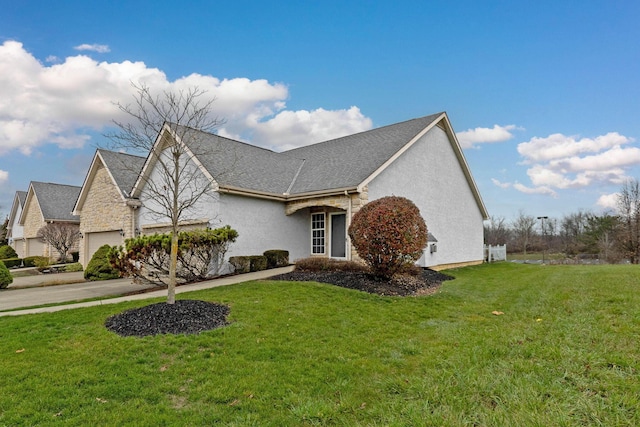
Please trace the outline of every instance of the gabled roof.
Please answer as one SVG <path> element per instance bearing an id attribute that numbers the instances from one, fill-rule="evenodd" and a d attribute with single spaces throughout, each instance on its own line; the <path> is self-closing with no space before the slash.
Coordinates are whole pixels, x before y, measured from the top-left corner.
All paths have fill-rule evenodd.
<path id="1" fill-rule="evenodd" d="M 441 117 L 443 113 L 436 114 L 399 123 L 291 150 L 281 154 L 292 158 L 305 159 L 305 164 L 292 187 L 290 193 L 295 194 L 354 187 L 361 185 L 366 179 L 382 166 L 405 146 Z"/>
<path id="2" fill-rule="evenodd" d="M 171 139 L 184 144 L 191 157 L 206 175 L 223 190 L 285 200 L 320 194 L 341 193 L 345 191 L 360 191 L 403 153 L 435 126 L 439 126 L 447 133 L 452 147 L 483 216 L 487 218 L 488 214 L 446 113 L 443 112 L 331 140 L 310 145 L 279 153 L 209 133 L 170 124 L 165 124 L 156 141 L 156 148 Z M 143 170 L 146 175 L 153 167 L 153 156 L 149 156 Z M 138 196 L 144 180 L 139 178 L 134 189 Z"/>
<path id="3" fill-rule="evenodd" d="M 43 221 L 48 222 L 62 221 L 69 222 L 79 222 L 79 217 L 72 214 L 73 207 L 78 197 L 81 187 L 61 184 L 37 182 L 31 181 L 24 204 L 25 208 L 33 198 L 36 200 L 39 206 L 43 216 Z M 20 224 L 24 224 L 26 210 L 23 209 L 19 222 Z"/>
<path id="4" fill-rule="evenodd" d="M 97 172 L 101 165 L 105 167 L 113 183 L 117 188 L 123 200 L 129 198 L 130 194 L 144 164 L 146 158 L 130 154 L 98 149 L 95 154 L 90 167 L 88 171 L 73 210 L 76 214 L 81 211 L 89 190 Z"/>
<path id="5" fill-rule="evenodd" d="M 16 192 L 10 213 L 8 219 L 8 230 L 12 229 L 13 225 L 17 218 L 16 217 L 18 210 L 24 208 L 25 203 L 26 199 L 27 193 L 26 191 L 16 191 Z"/>

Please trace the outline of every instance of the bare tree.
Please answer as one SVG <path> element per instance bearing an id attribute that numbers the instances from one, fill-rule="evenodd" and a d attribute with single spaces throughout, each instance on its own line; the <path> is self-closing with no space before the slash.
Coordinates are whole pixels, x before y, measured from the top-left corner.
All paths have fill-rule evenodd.
<path id="1" fill-rule="evenodd" d="M 584 211 L 579 211 L 564 216 L 561 222 L 561 238 L 564 252 L 568 255 L 573 255 L 585 251 L 586 249 L 582 243 L 583 238 L 587 225 L 590 214 Z"/>
<path id="2" fill-rule="evenodd" d="M 136 92 L 133 105 L 117 104 L 120 109 L 132 122 L 113 121 L 119 130 L 106 136 L 113 142 L 113 148 L 130 152 L 150 154 L 148 161 L 154 162 L 155 176 L 141 174 L 139 179 L 140 199 L 149 213 L 157 219 L 164 219 L 168 221 L 172 233 L 167 304 L 175 303 L 176 274 L 178 250 L 178 231 L 181 222 L 188 220 L 191 211 L 202 196 L 212 193 L 212 181 L 197 171 L 193 160 L 199 153 L 193 151 L 194 141 L 201 135 L 200 131 L 210 133 L 223 122 L 213 116 L 211 107 L 215 99 L 205 97 L 206 92 L 196 87 L 174 92 L 168 91 L 155 95 L 150 88 L 142 84 L 133 84 Z M 166 140 L 158 141 L 159 135 L 164 128 Z"/>
<path id="3" fill-rule="evenodd" d="M 61 261 L 66 261 L 70 249 L 76 246 L 80 238 L 80 233 L 78 225 L 67 223 L 48 223 L 37 231 L 37 238 L 50 245 L 58 251 Z"/>
<path id="4" fill-rule="evenodd" d="M 625 254 L 629 259 L 631 263 L 636 264 L 640 261 L 640 182 L 635 179 L 629 179 L 622 187 L 617 199 L 617 206 L 620 218 L 620 231 L 618 243 Z"/>
<path id="5" fill-rule="evenodd" d="M 522 249 L 523 252 L 526 256 L 527 249 L 531 242 L 534 232 L 536 221 L 536 217 L 528 215 L 522 210 L 520 210 L 517 217 L 513 220 L 512 225 L 515 240 Z"/>
<path id="6" fill-rule="evenodd" d="M 485 244 L 491 245 L 493 246 L 506 244 L 510 236 L 510 231 L 506 219 L 502 217 L 491 216 L 489 220 L 485 223 L 484 230 L 484 238 Z"/>

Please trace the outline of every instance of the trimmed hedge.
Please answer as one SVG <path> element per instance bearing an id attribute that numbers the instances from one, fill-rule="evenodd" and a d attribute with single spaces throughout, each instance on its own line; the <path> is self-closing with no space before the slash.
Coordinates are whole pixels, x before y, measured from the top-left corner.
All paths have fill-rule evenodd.
<path id="1" fill-rule="evenodd" d="M 263 254 L 267 259 L 267 269 L 269 269 L 287 266 L 289 263 L 289 252 L 285 250 L 266 250 Z"/>
<path id="2" fill-rule="evenodd" d="M 2 289 L 6 288 L 13 282 L 13 278 L 8 269 L 5 265 L 4 262 L 0 261 L 0 289 Z"/>
<path id="3" fill-rule="evenodd" d="M 250 270 L 250 262 L 247 256 L 233 256 L 229 258 L 229 262 L 232 266 L 234 268 L 234 272 L 239 274 L 244 273 L 248 273 Z"/>
<path id="4" fill-rule="evenodd" d="M 22 261 L 22 259 L 20 258 L 11 258 L 7 259 L 4 259 L 2 260 L 3 262 L 7 268 L 19 267 L 21 265 Z"/>
<path id="5" fill-rule="evenodd" d="M 267 258 L 263 255 L 256 255 L 252 256 L 249 256 L 250 268 L 250 272 L 262 271 L 267 269 Z"/>
<path id="6" fill-rule="evenodd" d="M 24 268 L 25 267 L 35 267 L 45 262 L 45 259 L 48 264 L 48 258 L 43 256 L 31 256 L 23 259 Z"/>

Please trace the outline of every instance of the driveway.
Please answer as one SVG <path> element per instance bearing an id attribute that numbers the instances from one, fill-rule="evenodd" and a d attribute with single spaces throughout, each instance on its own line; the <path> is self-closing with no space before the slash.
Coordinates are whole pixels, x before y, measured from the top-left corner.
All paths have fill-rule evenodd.
<path id="1" fill-rule="evenodd" d="M 120 279 L 100 281 L 73 283 L 83 279 L 82 272 L 78 273 L 60 273 L 53 275 L 44 275 L 21 277 L 15 278 L 13 283 L 6 289 L 0 291 L 0 311 L 12 310 L 20 308 L 82 300 L 112 296 L 118 296 L 152 287 L 148 286 L 133 284 L 131 279 Z M 71 282 L 70 284 L 60 284 L 66 281 Z"/>
<path id="2" fill-rule="evenodd" d="M 132 284 L 130 279 L 121 279 L 50 286 L 36 287 L 21 287 L 19 278 L 8 289 L 0 290 L 0 317 L 49 312 L 53 312 L 62 310 L 153 298 L 166 297 L 167 293 L 166 289 L 153 290 L 143 293 L 121 296 L 125 294 L 146 289 L 143 285 Z M 249 281 L 266 279 L 270 277 L 292 271 L 294 267 L 288 266 L 267 270 L 224 277 L 177 287 L 176 294 Z M 20 309 L 39 305 L 64 303 L 100 297 L 105 297 L 99 300 L 29 309 Z M 78 273 L 59 273 L 55 275 L 59 281 L 69 275 Z"/>

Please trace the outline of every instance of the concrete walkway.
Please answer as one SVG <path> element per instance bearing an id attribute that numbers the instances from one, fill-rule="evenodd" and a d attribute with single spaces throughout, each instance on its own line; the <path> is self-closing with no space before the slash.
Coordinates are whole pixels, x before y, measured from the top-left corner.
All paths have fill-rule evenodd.
<path id="1" fill-rule="evenodd" d="M 144 293 L 97 300 L 93 301 L 28 309 L 18 309 L 23 307 L 88 299 L 108 295 L 119 295 L 144 289 L 142 285 L 133 284 L 129 278 L 104 281 L 79 283 L 64 285 L 37 287 L 25 287 L 18 284 L 16 289 L 9 289 L 0 291 L 0 310 L 13 310 L 0 312 L 0 316 L 13 316 L 26 314 L 45 313 L 77 308 L 119 303 L 121 302 L 164 297 L 168 294 L 166 289 L 161 289 Z M 206 289 L 249 281 L 266 279 L 272 276 L 289 272 L 293 270 L 293 265 L 280 268 L 219 278 L 192 284 L 177 286 L 176 294 Z M 55 276 L 65 276 L 76 273 L 59 273 Z"/>

